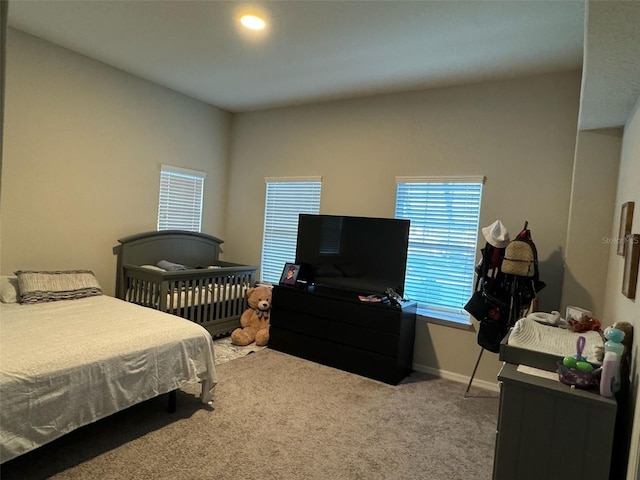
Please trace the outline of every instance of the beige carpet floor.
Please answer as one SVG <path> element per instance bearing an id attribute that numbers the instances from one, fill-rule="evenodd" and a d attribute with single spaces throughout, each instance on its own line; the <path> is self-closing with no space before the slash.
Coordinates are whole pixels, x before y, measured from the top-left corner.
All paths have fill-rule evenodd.
<path id="1" fill-rule="evenodd" d="M 226 479 L 411 480 L 491 479 L 491 475 L 498 406 L 497 394 L 473 388 L 469 397 L 463 397 L 465 385 L 416 373 L 396 387 L 294 357 L 267 348 L 219 365 L 214 408 L 204 406 L 194 397 L 195 390 L 178 392 L 178 413 L 166 414 L 166 396 L 151 400 L 71 433 L 64 437 L 3 465 L 0 472 L 3 479 Z"/>

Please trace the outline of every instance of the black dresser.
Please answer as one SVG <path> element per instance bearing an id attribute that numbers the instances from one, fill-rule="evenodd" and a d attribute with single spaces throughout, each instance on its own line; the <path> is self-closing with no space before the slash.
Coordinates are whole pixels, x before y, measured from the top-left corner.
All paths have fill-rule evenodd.
<path id="1" fill-rule="evenodd" d="M 416 303 L 407 301 L 398 306 L 360 301 L 356 294 L 337 291 L 308 291 L 291 287 L 275 286 L 273 292 L 270 320 L 270 335 L 269 348 L 391 384 L 396 385 L 412 371 L 413 351 L 415 333 Z"/>

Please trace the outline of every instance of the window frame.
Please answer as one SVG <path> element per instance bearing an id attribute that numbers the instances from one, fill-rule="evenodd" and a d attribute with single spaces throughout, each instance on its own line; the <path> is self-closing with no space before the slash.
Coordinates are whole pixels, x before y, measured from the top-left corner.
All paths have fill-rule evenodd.
<path id="1" fill-rule="evenodd" d="M 295 255 L 299 213 L 319 214 L 322 190 L 322 176 L 306 176 L 304 177 L 265 177 L 265 203 L 262 246 L 261 251 L 260 276 L 262 282 L 278 284 L 285 263 L 295 263 Z M 270 200 L 270 194 L 285 193 L 286 199 L 285 185 L 293 186 L 290 184 L 302 185 L 307 183 L 312 190 L 306 193 L 310 196 L 305 203 L 301 204 L 299 195 L 295 197 L 295 201 L 284 206 L 274 205 L 275 197 Z M 279 186 L 283 187 L 282 192 L 275 192 Z M 294 198 L 290 190 L 289 195 Z M 302 206 L 310 208 L 298 208 Z M 289 244 L 293 239 L 293 245 Z M 267 244 L 273 241 L 277 243 Z"/>
<path id="2" fill-rule="evenodd" d="M 204 192 L 206 172 L 171 165 L 161 164 L 158 203 L 158 213 L 156 227 L 157 231 L 176 230 L 181 230 L 201 232 L 204 201 Z M 172 181 L 174 185 L 173 190 L 171 185 Z"/>
<path id="3" fill-rule="evenodd" d="M 436 186 L 444 186 L 454 184 L 468 184 L 475 185 L 474 189 L 478 189 L 474 199 L 468 207 L 470 212 L 475 210 L 475 219 L 466 222 L 465 232 L 466 240 L 454 242 L 453 247 L 450 243 L 434 243 L 430 245 L 443 245 L 450 250 L 454 247 L 460 251 L 459 255 L 468 259 L 464 261 L 457 260 L 461 266 L 460 275 L 470 274 L 465 281 L 456 281 L 451 291 L 457 302 L 465 302 L 454 307 L 451 303 L 447 306 L 426 303 L 422 297 L 418 299 L 418 314 L 431 320 L 462 328 L 467 328 L 471 326 L 471 317 L 463 308 L 465 303 L 472 294 L 474 286 L 478 236 L 483 188 L 485 180 L 485 176 L 412 176 L 410 177 L 396 177 L 395 218 L 406 218 L 412 220 L 410 231 L 410 243 L 407 262 L 407 273 L 405 279 L 405 292 L 418 289 L 409 277 L 412 260 L 417 264 L 416 258 L 426 258 L 428 254 L 412 255 L 412 244 L 417 244 L 425 247 L 428 243 L 417 241 L 416 228 L 434 228 L 426 225 L 427 219 L 418 226 L 415 219 L 405 213 L 411 208 L 406 201 L 402 201 L 401 196 L 406 196 L 407 192 L 401 192 L 402 186 L 410 184 L 424 184 Z M 433 276 L 434 282 L 441 281 L 449 275 L 442 274 Z M 426 215 L 426 205 L 417 211 Z M 453 211 L 446 211 L 447 215 L 452 215 Z M 441 196 L 447 199 L 446 195 L 453 195 L 449 193 Z M 455 223 L 464 224 L 464 221 Z M 461 207 L 457 206 L 456 211 Z M 445 286 L 440 289 L 445 290 Z"/>

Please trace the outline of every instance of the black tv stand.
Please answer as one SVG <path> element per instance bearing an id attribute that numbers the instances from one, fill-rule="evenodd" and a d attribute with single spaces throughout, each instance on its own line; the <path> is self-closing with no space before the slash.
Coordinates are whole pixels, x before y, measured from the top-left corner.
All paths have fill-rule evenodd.
<path id="1" fill-rule="evenodd" d="M 273 292 L 270 320 L 270 335 L 269 348 L 395 385 L 412 372 L 413 348 L 415 333 L 416 302 L 404 301 L 398 306 L 380 303 L 361 302 L 355 293 L 327 290 L 311 291 L 282 286 L 275 286 Z"/>

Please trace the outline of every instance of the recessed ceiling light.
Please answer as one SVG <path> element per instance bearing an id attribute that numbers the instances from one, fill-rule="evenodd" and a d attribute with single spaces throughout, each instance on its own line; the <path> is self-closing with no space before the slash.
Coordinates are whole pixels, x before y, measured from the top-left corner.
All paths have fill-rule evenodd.
<path id="1" fill-rule="evenodd" d="M 261 18 L 254 15 L 244 15 L 240 20 L 243 25 L 247 28 L 254 30 L 260 30 L 264 29 L 266 25 L 265 21 Z"/>

